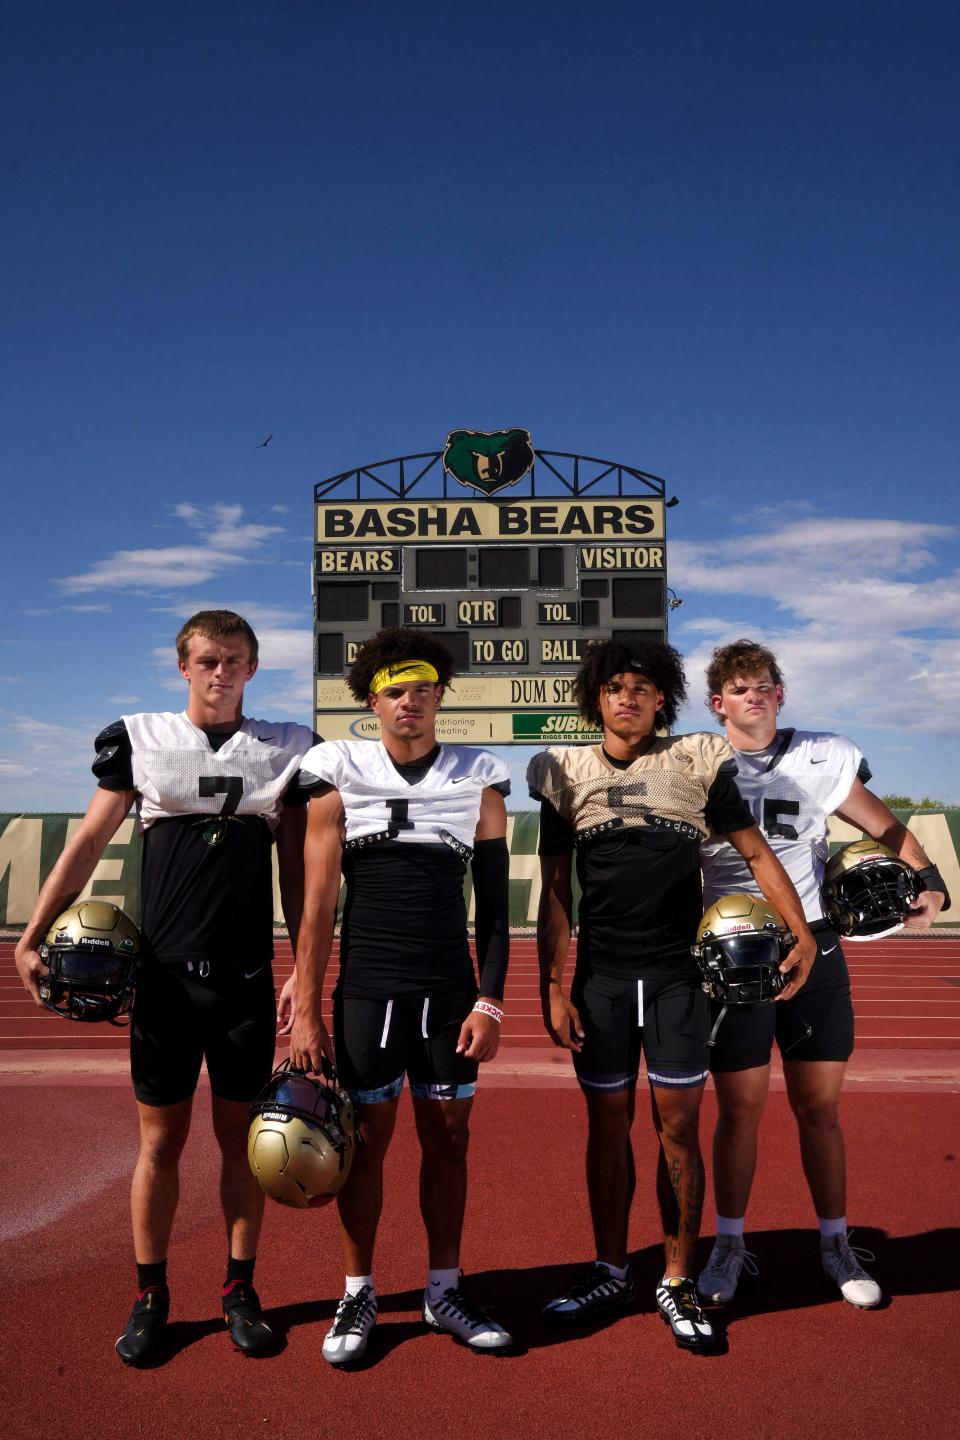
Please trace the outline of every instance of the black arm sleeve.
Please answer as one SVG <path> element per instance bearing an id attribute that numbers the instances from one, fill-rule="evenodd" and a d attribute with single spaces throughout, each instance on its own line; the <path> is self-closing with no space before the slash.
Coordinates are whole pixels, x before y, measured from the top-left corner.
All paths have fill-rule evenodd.
<path id="1" fill-rule="evenodd" d="M 505 838 L 476 841 L 471 864 L 475 898 L 476 949 L 479 975 L 479 989 L 481 996 L 496 1000 L 502 1000 L 509 956 L 509 854 Z"/>
<path id="2" fill-rule="evenodd" d="M 737 766 L 735 761 L 727 760 L 722 763 L 709 789 L 705 806 L 705 820 L 713 833 L 726 834 L 752 827 L 756 822 L 748 806 L 742 797 L 736 783 Z"/>
<path id="3" fill-rule="evenodd" d="M 575 838 L 573 826 L 566 820 L 561 817 L 549 801 L 541 799 L 540 824 L 538 847 L 538 854 L 550 856 L 572 853 L 575 847 Z"/>
<path id="4" fill-rule="evenodd" d="M 91 768 L 97 779 L 99 787 L 111 791 L 131 790 L 135 788 L 132 773 L 132 746 L 123 720 L 105 727 L 95 739 L 96 755 Z"/>
<path id="5" fill-rule="evenodd" d="M 872 777 L 872 772 L 866 757 L 861 757 L 857 773 L 857 777 L 865 786 Z"/>

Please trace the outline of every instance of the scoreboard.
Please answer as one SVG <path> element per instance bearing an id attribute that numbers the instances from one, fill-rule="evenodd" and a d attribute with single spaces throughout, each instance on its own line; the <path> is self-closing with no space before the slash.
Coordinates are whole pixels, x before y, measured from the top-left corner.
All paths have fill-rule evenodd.
<path id="1" fill-rule="evenodd" d="M 435 632 L 452 652 L 457 672 L 438 718 L 438 738 L 462 743 L 539 744 L 553 740 L 594 742 L 599 734 L 577 715 L 570 688 L 586 642 L 594 638 L 665 638 L 667 613 L 665 515 L 664 482 L 630 467 L 560 452 L 533 451 L 527 431 L 461 432 L 477 450 L 493 451 L 493 474 L 484 452 L 475 472 L 458 473 L 450 460 L 451 436 L 444 451 L 370 465 L 334 476 L 316 486 L 314 574 L 316 728 L 326 738 L 377 738 L 380 726 L 372 712 L 358 708 L 343 679 L 361 641 L 385 626 L 408 625 Z M 526 436 L 530 464 L 515 481 L 497 473 L 495 446 L 503 436 Z"/>

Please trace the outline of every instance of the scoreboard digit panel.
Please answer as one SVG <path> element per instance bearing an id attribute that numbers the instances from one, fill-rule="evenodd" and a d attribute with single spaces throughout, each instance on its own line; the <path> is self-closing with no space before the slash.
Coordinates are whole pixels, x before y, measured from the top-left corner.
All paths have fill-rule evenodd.
<path id="1" fill-rule="evenodd" d="M 342 682 L 361 642 L 383 626 L 402 624 L 430 630 L 452 651 L 458 674 L 444 705 L 446 738 L 478 743 L 521 744 L 595 740 L 598 734 L 577 716 L 569 688 L 587 642 L 595 638 L 666 638 L 666 559 L 664 502 L 659 494 L 488 495 L 484 493 L 422 498 L 395 493 L 360 499 L 361 475 L 356 471 L 356 494 L 345 499 L 336 493 L 338 477 L 317 487 L 314 577 L 316 720 L 320 733 L 372 736 L 379 732 L 373 716 L 360 712 Z"/>

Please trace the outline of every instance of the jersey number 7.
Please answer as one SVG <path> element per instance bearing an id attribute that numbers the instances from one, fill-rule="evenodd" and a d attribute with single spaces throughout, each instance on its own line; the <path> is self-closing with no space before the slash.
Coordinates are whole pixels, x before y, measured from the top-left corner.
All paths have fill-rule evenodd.
<path id="1" fill-rule="evenodd" d="M 211 847 L 220 843 L 226 834 L 229 821 L 235 814 L 243 794 L 243 778 L 239 776 L 199 776 L 199 794 L 201 798 L 210 798 L 220 794 L 224 794 L 224 800 L 218 816 L 205 826 L 202 839 Z"/>

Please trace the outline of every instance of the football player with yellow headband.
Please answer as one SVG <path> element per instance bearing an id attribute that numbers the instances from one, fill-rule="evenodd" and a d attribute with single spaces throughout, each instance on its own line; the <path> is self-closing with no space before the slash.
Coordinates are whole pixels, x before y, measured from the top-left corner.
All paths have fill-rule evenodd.
<path id="1" fill-rule="evenodd" d="M 293 1010 L 291 1054 L 294 1065 L 315 1072 L 334 1051 L 339 1078 L 354 1100 L 362 1139 L 350 1176 L 338 1198 L 346 1275 L 345 1292 L 322 1350 L 330 1365 L 344 1365 L 362 1357 L 378 1313 L 372 1258 L 382 1199 L 382 1165 L 393 1131 L 405 1072 L 409 1077 L 421 1151 L 421 1205 L 429 1252 L 422 1318 L 431 1329 L 449 1331 L 477 1351 L 497 1351 L 511 1344 L 509 1333 L 476 1306 L 462 1282 L 458 1258 L 466 1198 L 468 1127 L 479 1063 L 493 1058 L 498 1048 L 509 938 L 505 794 L 509 793 L 508 766 L 490 752 L 436 741 L 437 712 L 453 674 L 453 659 L 441 642 L 424 631 L 385 629 L 361 646 L 347 680 L 352 691 L 380 720 L 380 741 L 336 741 L 317 745 L 304 757 L 298 782 L 310 795 L 305 856 L 305 902 L 293 980 L 281 996 L 281 1022 Z M 333 1045 L 321 1015 L 321 989 L 332 946 L 341 872 L 348 889 L 333 1012 Z M 462 881 L 469 866 L 476 896 L 477 977 L 469 951 Z"/>

